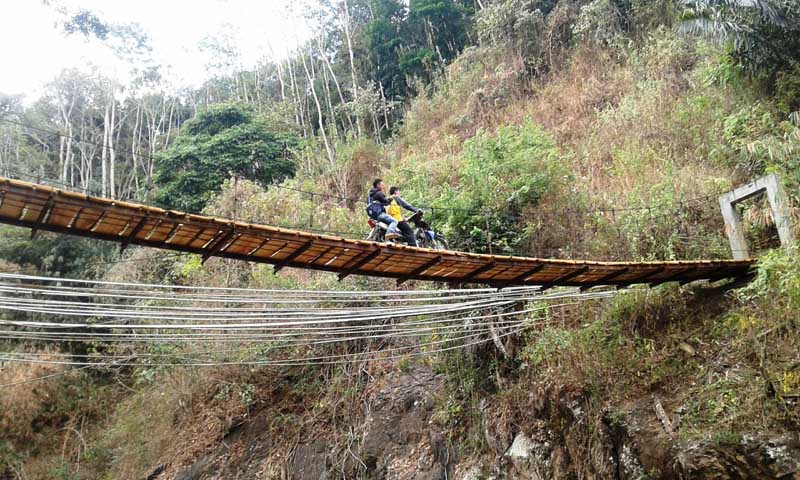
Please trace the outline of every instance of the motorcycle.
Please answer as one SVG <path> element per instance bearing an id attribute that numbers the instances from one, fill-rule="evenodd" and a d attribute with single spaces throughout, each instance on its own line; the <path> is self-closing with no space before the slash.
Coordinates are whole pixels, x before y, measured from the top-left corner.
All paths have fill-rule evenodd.
<path id="1" fill-rule="evenodd" d="M 418 247 L 440 250 L 448 250 L 448 245 L 444 237 L 439 233 L 434 231 L 430 226 L 423 218 L 424 213 L 420 209 L 405 221 L 414 224 L 413 231 Z M 402 236 L 394 239 L 386 240 L 385 236 L 388 226 L 386 223 L 374 220 L 370 218 L 367 222 L 371 228 L 370 232 L 367 236 L 365 240 L 398 244 L 407 244 L 406 240 Z"/>

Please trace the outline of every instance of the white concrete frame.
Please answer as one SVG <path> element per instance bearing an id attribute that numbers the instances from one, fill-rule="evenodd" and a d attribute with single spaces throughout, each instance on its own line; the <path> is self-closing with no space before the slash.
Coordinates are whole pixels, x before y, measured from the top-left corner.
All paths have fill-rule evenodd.
<path id="1" fill-rule="evenodd" d="M 725 229 L 730 242 L 733 258 L 737 260 L 749 258 L 748 244 L 745 235 L 744 229 L 741 223 L 741 218 L 736 208 L 736 204 L 765 192 L 770 205 L 774 222 L 777 229 L 782 246 L 786 247 L 793 242 L 791 219 L 788 199 L 778 177 L 773 173 L 738 188 L 721 196 L 719 201 L 725 225 Z"/>

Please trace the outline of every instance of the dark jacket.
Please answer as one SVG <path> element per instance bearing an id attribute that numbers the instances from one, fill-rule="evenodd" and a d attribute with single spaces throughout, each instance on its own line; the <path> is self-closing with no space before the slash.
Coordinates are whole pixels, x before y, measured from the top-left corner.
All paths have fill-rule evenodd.
<path id="1" fill-rule="evenodd" d="M 374 203 L 378 203 L 383 206 L 387 206 L 391 204 L 391 200 L 387 198 L 383 191 L 380 191 L 372 187 L 368 194 L 368 204 Z"/>
<path id="2" fill-rule="evenodd" d="M 368 194 L 366 210 L 369 217 L 376 220 L 380 214 L 385 213 L 385 207 L 391 204 L 391 199 L 387 199 L 386 195 L 382 191 L 372 188 Z"/>

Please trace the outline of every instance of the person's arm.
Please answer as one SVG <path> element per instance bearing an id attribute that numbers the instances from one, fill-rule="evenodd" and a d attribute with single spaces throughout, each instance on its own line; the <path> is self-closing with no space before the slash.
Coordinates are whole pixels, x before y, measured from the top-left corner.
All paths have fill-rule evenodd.
<path id="1" fill-rule="evenodd" d="M 384 206 L 387 206 L 391 204 L 391 200 L 387 199 L 387 198 L 383 192 L 376 192 L 373 196 L 373 201 L 379 203 Z"/>
<path id="2" fill-rule="evenodd" d="M 414 213 L 416 213 L 419 209 L 411 205 L 404 200 L 398 195 L 396 195 L 395 198 L 400 206 Z"/>

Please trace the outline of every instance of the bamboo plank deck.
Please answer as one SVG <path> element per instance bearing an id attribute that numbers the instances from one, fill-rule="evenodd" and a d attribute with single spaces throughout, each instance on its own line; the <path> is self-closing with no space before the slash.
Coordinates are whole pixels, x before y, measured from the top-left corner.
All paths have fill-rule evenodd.
<path id="1" fill-rule="evenodd" d="M 336 237 L 161 209 L 156 207 L 92 196 L 11 179 L 0 177 L 0 223 L 32 228 L 32 236 L 40 230 L 117 242 L 124 248 L 131 244 L 203 255 L 203 259 L 218 257 L 273 264 L 276 270 L 286 267 L 302 268 L 339 273 L 340 280 L 350 275 L 363 275 L 398 279 L 398 284 L 410 280 L 484 284 L 500 288 L 523 285 L 594 287 L 602 285 L 624 286 L 640 283 L 657 284 L 674 281 L 686 283 L 697 280 L 716 280 L 746 276 L 755 260 L 708 260 L 661 262 L 604 262 L 487 255 L 417 248 Z"/>

